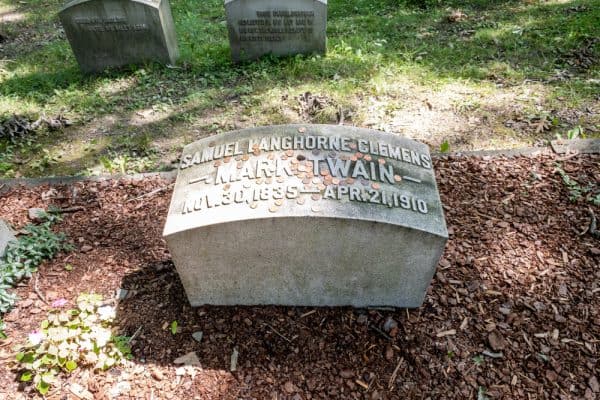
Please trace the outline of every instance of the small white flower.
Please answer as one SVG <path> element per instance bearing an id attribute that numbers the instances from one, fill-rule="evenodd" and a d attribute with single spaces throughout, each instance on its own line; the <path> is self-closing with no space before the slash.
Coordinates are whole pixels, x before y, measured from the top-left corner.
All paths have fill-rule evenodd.
<path id="1" fill-rule="evenodd" d="M 44 334 L 41 332 L 36 330 L 36 331 L 31 332 L 28 337 L 29 341 L 32 344 L 30 345 L 36 346 L 40 344 L 44 339 Z"/>
<path id="2" fill-rule="evenodd" d="M 105 306 L 97 308 L 97 311 L 101 320 L 106 321 L 114 319 L 116 316 L 115 308 L 110 306 Z"/>

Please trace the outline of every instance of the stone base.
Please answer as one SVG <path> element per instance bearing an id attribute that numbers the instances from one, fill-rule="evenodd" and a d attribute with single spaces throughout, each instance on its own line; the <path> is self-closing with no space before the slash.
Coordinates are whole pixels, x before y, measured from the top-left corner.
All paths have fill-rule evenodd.
<path id="1" fill-rule="evenodd" d="M 222 224 L 185 231 L 166 238 L 191 305 L 282 305 L 305 306 L 377 306 L 420 307 L 447 238 L 424 232 L 418 232 L 399 226 L 366 221 L 318 217 L 294 218 L 283 217 Z"/>

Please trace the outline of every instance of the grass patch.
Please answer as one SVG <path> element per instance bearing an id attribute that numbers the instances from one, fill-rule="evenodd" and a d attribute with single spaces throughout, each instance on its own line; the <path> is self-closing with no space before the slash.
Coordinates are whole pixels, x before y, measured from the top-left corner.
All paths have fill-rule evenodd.
<path id="1" fill-rule="evenodd" d="M 115 137 L 148 136 L 148 147 L 155 147 L 156 162 L 142 163 L 141 170 L 152 169 L 174 156 L 173 151 L 189 140 L 239 127 L 290 122 L 336 122 L 332 113 L 310 119 L 299 111 L 297 97 L 306 91 L 326 97 L 335 108 L 345 110 L 345 123 L 394 131 L 422 140 L 436 148 L 447 140 L 453 149 L 501 145 L 505 133 L 494 128 L 533 108 L 538 113 L 561 110 L 567 116 L 550 132 L 532 132 L 524 127 L 515 135 L 524 139 L 518 144 L 531 144 L 577 125 L 595 127 L 600 121 L 591 113 L 571 120 L 569 116 L 582 109 L 598 107 L 600 42 L 595 39 L 600 21 L 600 0 L 576 1 L 434 1 L 368 0 L 331 1 L 328 6 L 328 55 L 268 58 L 236 65 L 231 63 L 222 0 L 207 0 L 200 5 L 190 0 L 171 1 L 181 57 L 175 70 L 154 63 L 91 76 L 81 74 L 63 33 L 57 33 L 59 0 L 22 3 L 15 0 L 0 0 L 0 5 L 26 15 L 23 20 L 8 24 L 3 33 L 9 38 L 0 60 L 0 118 L 13 114 L 67 114 L 77 125 L 68 130 L 66 139 L 82 149 L 93 140 L 104 145 L 95 149 L 96 157 L 73 153 L 65 158 L 79 162 L 60 162 L 38 169 L 12 164 L 12 170 L 19 174 L 77 173 L 105 167 L 100 158 L 131 156 L 129 149 L 119 147 Z M 120 122 L 105 127 L 115 135 L 101 140 L 85 132 L 94 123 L 116 114 Z M 484 121 L 474 138 L 463 132 L 474 119 Z M 434 115 L 423 113 L 420 121 L 418 105 L 432 102 Z M 155 116 L 137 123 L 137 114 L 150 111 Z M 41 149 L 30 148 L 33 159 L 45 157 Z M 432 128 L 449 125 L 447 134 Z M 453 119 L 456 125 L 443 123 Z"/>

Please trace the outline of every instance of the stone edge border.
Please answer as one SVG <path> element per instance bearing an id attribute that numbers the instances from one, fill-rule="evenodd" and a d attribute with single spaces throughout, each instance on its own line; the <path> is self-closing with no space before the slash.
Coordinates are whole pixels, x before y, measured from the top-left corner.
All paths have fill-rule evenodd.
<path id="1" fill-rule="evenodd" d="M 600 154 L 600 139 L 578 139 L 574 140 L 559 140 L 551 141 L 550 146 L 536 147 L 531 147 L 512 149 L 488 150 L 464 151 L 444 153 L 436 152 L 431 152 L 432 158 L 456 157 L 483 157 L 504 156 L 508 157 L 529 156 L 534 156 L 542 154 L 564 154 L 572 152 L 578 152 L 584 154 Z M 32 178 L 16 178 L 12 179 L 0 178 L 0 194 L 10 188 L 22 185 L 28 187 L 32 187 L 46 185 L 62 185 L 85 181 L 98 182 L 108 180 L 128 179 L 135 180 L 140 180 L 155 177 L 173 181 L 177 178 L 177 169 L 171 171 L 143 173 L 129 175 L 125 174 L 113 175 L 87 176 L 67 176 Z"/>
<path id="2" fill-rule="evenodd" d="M 16 178 L 12 179 L 0 178 L 0 193 L 1 193 L 8 188 L 20 186 L 32 187 L 46 185 L 64 185 L 79 182 L 99 182 L 109 180 L 129 179 L 136 181 L 155 177 L 174 181 L 177 175 L 177 169 L 164 172 L 154 172 L 134 174 L 129 175 L 125 174 L 111 175 L 87 176 L 61 176 L 53 177 L 31 178 Z"/>

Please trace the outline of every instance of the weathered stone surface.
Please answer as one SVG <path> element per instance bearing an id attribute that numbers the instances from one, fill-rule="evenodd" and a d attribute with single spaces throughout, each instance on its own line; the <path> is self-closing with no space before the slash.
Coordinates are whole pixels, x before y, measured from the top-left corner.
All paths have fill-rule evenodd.
<path id="1" fill-rule="evenodd" d="M 4 256 L 7 247 L 9 242 L 17 240 L 12 230 L 8 224 L 4 220 L 0 219 L 0 257 Z"/>
<path id="2" fill-rule="evenodd" d="M 447 231 L 427 145 L 401 137 L 372 130 L 328 125 L 286 125 L 247 129 L 197 141 L 185 147 L 164 232 L 165 237 L 189 299 L 193 306 L 205 304 L 235 305 L 270 304 L 316 306 L 352 305 L 357 306 L 380 305 L 415 307 L 421 304 L 447 239 Z"/>
<path id="3" fill-rule="evenodd" d="M 225 0 L 225 6 L 232 59 L 236 61 L 255 59 L 266 54 L 271 54 L 279 56 L 297 54 L 326 53 L 326 45 L 327 0 L 289 0 L 284 2 L 277 0 Z"/>
<path id="4" fill-rule="evenodd" d="M 552 148 L 556 153 L 561 154 L 572 152 L 585 153 L 600 153 L 600 139 L 591 138 L 593 139 L 584 139 L 562 140 L 555 140 L 551 141 Z"/>
<path id="5" fill-rule="evenodd" d="M 156 61 L 166 63 L 174 63 L 178 54 L 174 25 L 168 0 L 73 0 L 66 3 L 58 14 L 79 65 L 84 72 L 91 73 L 100 72 L 109 67 L 116 67 L 149 61 Z"/>

